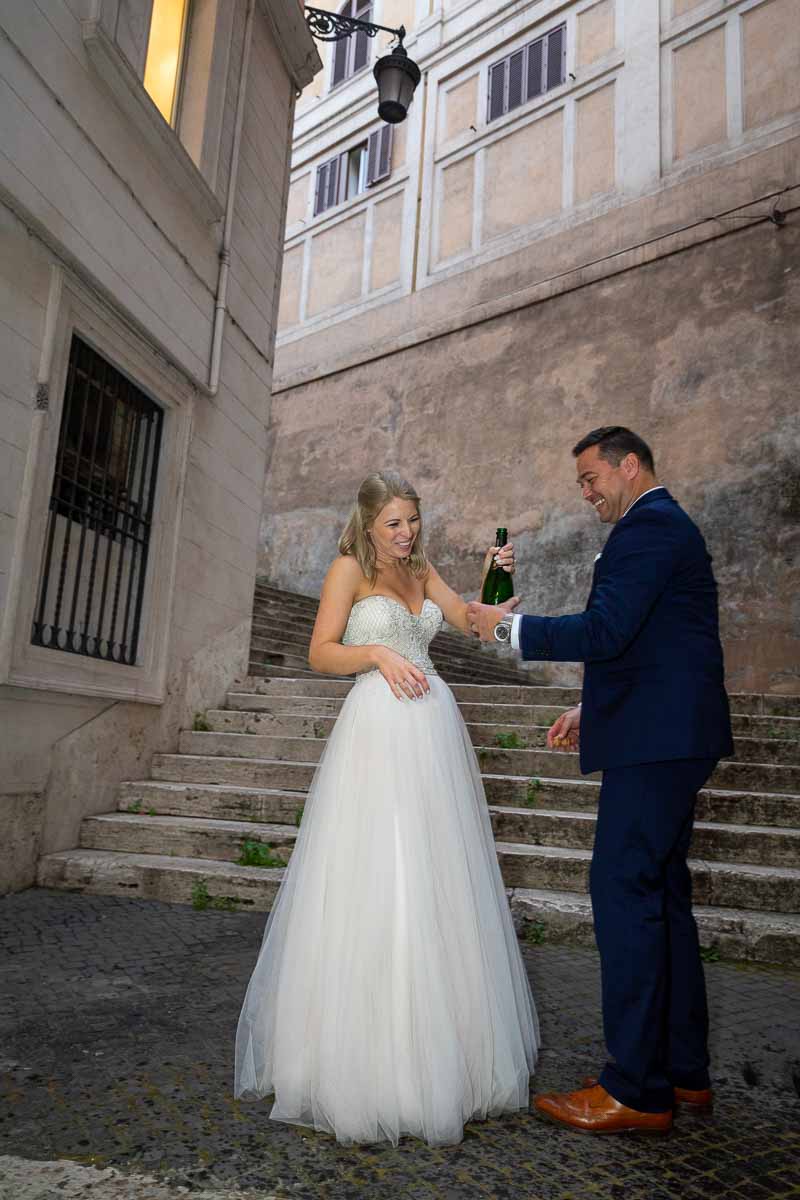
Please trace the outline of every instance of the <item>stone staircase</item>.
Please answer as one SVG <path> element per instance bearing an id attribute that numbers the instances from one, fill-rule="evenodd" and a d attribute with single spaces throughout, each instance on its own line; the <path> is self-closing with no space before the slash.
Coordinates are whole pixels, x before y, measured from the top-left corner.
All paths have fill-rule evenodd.
<path id="1" fill-rule="evenodd" d="M 318 599 L 277 589 L 259 582 L 255 593 L 250 660 L 250 675 L 259 676 L 320 679 L 309 667 L 307 659 L 309 643 L 318 605 Z M 450 683 L 530 683 L 532 678 L 526 671 L 520 670 L 511 656 L 467 639 L 461 634 L 443 631 L 438 634 L 431 644 L 431 656 L 438 671 Z"/>
<path id="2" fill-rule="evenodd" d="M 353 681 L 320 676 L 307 669 L 305 654 L 316 602 L 260 586 L 255 605 L 251 675 L 229 693 L 225 708 L 209 711 L 181 736 L 177 753 L 156 755 L 150 780 L 121 784 L 117 811 L 84 819 L 79 848 L 45 856 L 39 864 L 40 886 L 150 898 L 215 907 L 269 909 L 294 843 L 306 794 L 328 734 Z M 579 698 L 576 690 L 536 684 L 512 666 L 451 634 L 440 634 L 431 649 L 438 668 L 451 685 L 479 756 L 501 866 L 519 930 L 529 939 L 593 944 L 591 913 L 587 887 L 600 778 L 579 776 L 577 755 L 546 750 L 545 734 L 556 715 Z M 732 695 L 737 756 L 721 763 L 699 800 L 691 863 L 700 936 L 710 956 L 800 964 L 800 696 Z"/>

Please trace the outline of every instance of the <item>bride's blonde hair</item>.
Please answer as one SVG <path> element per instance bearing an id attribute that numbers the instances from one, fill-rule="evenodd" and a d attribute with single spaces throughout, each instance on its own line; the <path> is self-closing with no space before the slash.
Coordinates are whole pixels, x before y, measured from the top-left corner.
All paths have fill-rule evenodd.
<path id="1" fill-rule="evenodd" d="M 376 551 L 368 530 L 382 510 L 392 499 L 401 499 L 415 504 L 420 515 L 420 525 L 407 561 L 411 573 L 419 578 L 429 569 L 422 543 L 422 523 L 419 497 L 411 484 L 395 472 L 373 472 L 366 477 L 359 487 L 356 504 L 338 543 L 338 549 L 341 554 L 355 557 L 364 575 L 373 586 L 377 578 Z"/>

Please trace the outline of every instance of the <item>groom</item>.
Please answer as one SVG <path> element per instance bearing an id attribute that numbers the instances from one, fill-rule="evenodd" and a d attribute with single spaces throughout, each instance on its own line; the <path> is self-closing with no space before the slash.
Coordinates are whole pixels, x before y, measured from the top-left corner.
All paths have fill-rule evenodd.
<path id="1" fill-rule="evenodd" d="M 585 612 L 561 617 L 524 616 L 472 602 L 468 610 L 472 631 L 484 640 L 509 641 L 528 660 L 584 662 L 582 704 L 559 717 L 548 733 L 548 747 L 579 748 L 582 773 L 603 770 L 590 883 L 596 938 L 601 958 L 604 1031 L 611 1058 L 598 1079 L 571 1093 L 539 1096 L 535 1107 L 549 1118 L 586 1132 L 609 1133 L 632 1129 L 667 1132 L 676 1101 L 704 1108 L 711 1105 L 705 984 L 691 902 L 691 884 L 687 861 L 696 797 L 720 758 L 733 752 L 718 626 L 717 590 L 704 540 L 696 526 L 655 476 L 652 452 L 641 438 L 622 426 L 594 429 L 573 448 L 581 494 L 611 531 L 598 559 Z"/>

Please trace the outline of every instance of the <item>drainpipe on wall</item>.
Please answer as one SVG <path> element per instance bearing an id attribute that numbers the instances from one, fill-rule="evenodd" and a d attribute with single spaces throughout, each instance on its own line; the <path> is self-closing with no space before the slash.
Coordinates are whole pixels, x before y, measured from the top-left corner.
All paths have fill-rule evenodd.
<path id="1" fill-rule="evenodd" d="M 256 0 L 248 0 L 237 101 L 234 135 L 228 183 L 222 240 L 219 256 L 220 265 L 215 305 L 208 387 L 209 394 L 214 397 L 218 391 L 220 378 L 222 343 L 227 305 L 227 294 L 230 263 L 230 252 L 236 188 L 243 122 L 247 80 Z"/>

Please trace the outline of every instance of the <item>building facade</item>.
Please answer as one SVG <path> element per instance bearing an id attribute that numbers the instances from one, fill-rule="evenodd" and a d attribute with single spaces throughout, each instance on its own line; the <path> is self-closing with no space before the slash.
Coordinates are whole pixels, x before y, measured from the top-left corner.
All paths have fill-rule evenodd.
<path id="1" fill-rule="evenodd" d="M 40 853 L 75 846 L 81 817 L 110 808 L 117 783 L 147 771 L 153 752 L 173 747 L 194 712 L 220 700 L 234 675 L 246 672 L 265 463 L 294 99 L 321 64 L 296 0 L 51 0 L 0 6 L 0 327 L 4 369 L 0 389 L 0 891 L 29 885 Z"/>
<path id="2" fill-rule="evenodd" d="M 297 103 L 262 542 L 262 571 L 277 583 L 317 592 L 360 478 L 381 465 L 402 469 L 421 491 L 431 557 L 456 588 L 474 593 L 481 555 L 497 524 L 508 525 L 519 552 L 518 590 L 528 611 L 556 613 L 583 608 L 594 557 L 606 536 L 578 497 L 569 447 L 598 424 L 628 424 L 653 443 L 660 475 L 704 530 L 716 564 L 730 687 L 740 690 L 800 691 L 800 427 L 796 381 L 799 376 L 800 23 L 795 0 L 460 0 L 377 0 L 357 10 L 379 24 L 407 26 L 406 48 L 424 72 L 409 114 L 380 162 L 372 64 L 388 39 L 386 34 L 346 60 L 333 54 Z M 551 666 L 550 679 L 573 683 L 576 668 Z"/>

